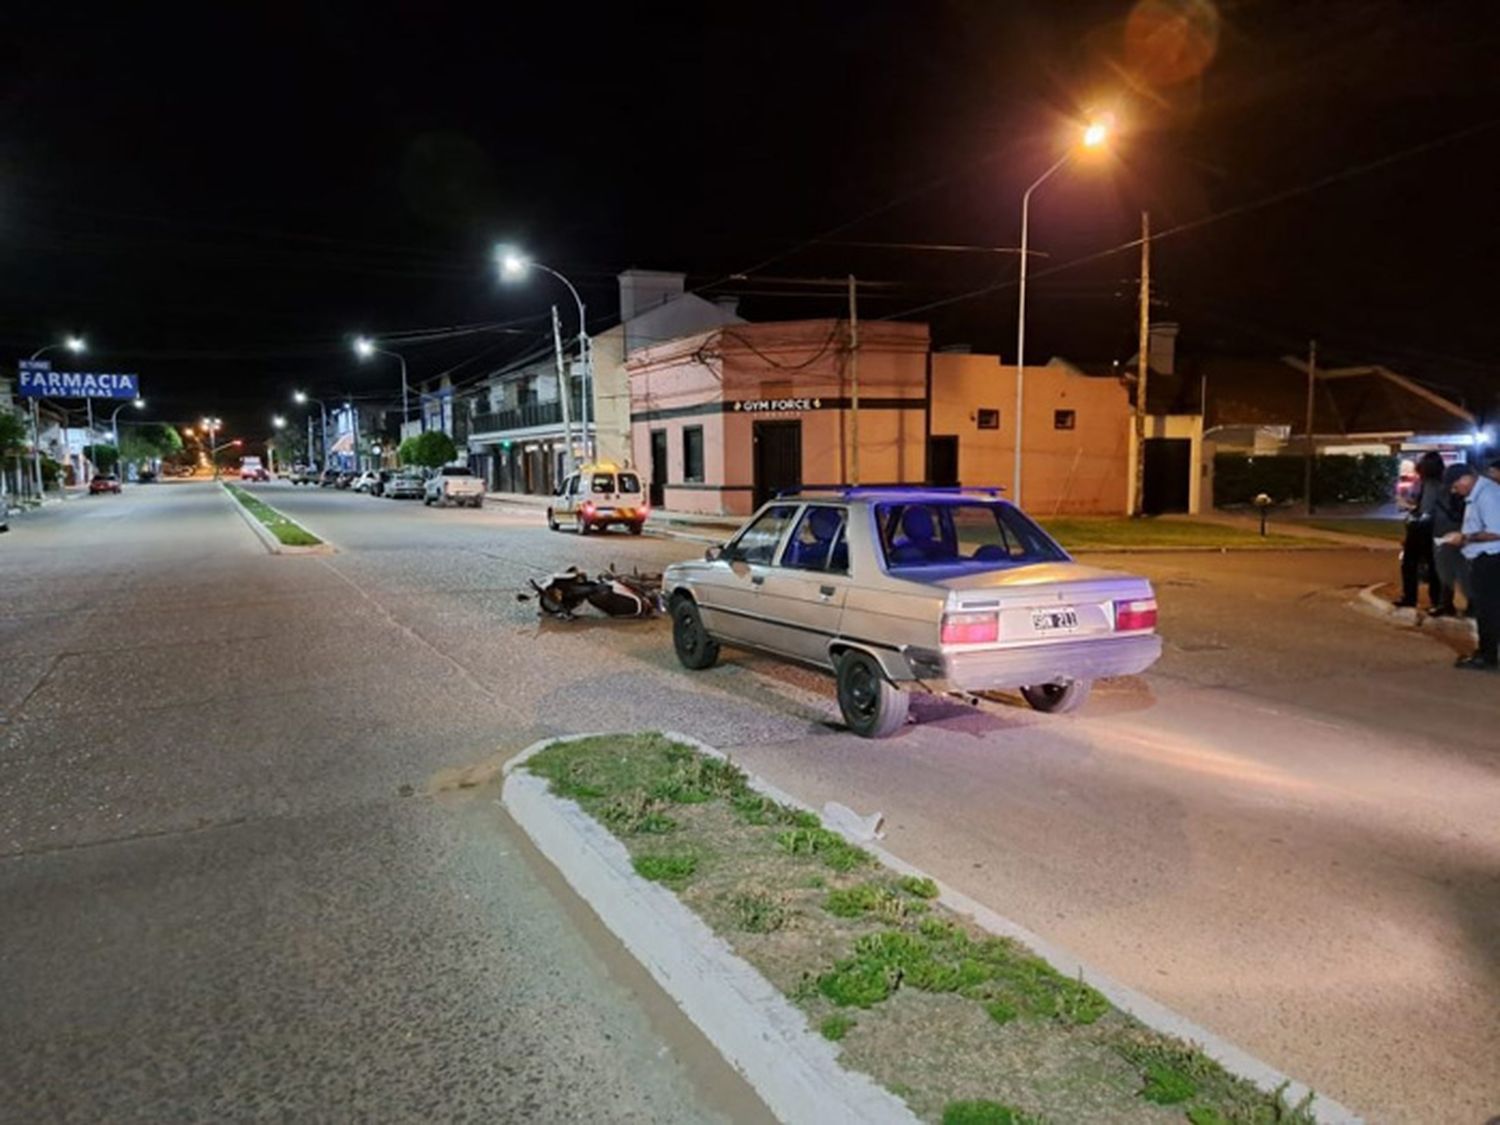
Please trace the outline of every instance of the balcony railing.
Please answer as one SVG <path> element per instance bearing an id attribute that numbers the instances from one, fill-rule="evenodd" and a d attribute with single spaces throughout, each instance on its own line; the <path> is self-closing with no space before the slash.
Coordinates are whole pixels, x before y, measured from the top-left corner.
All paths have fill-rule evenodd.
<path id="1" fill-rule="evenodd" d="M 476 414 L 472 421 L 471 432 L 476 435 L 562 424 L 562 412 L 560 400 L 555 402 L 526 404 L 511 409 Z M 582 396 L 574 393 L 571 404 L 571 416 L 575 423 L 580 420 L 582 411 Z"/>

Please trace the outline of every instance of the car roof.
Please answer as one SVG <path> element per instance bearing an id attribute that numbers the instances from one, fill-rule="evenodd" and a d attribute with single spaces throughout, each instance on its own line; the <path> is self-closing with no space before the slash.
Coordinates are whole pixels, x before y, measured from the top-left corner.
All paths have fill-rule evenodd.
<path id="1" fill-rule="evenodd" d="M 831 501 L 874 503 L 927 503 L 990 502 L 1003 501 L 1000 488 L 950 488 L 931 486 L 876 485 L 872 486 L 846 486 L 808 487 L 784 491 L 772 501 L 785 503 Z"/>

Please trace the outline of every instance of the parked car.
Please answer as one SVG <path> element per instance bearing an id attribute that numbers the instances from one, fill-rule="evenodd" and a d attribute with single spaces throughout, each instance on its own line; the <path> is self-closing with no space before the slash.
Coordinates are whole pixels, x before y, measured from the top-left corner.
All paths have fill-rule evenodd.
<path id="1" fill-rule="evenodd" d="M 154 470 L 146 469 L 141 469 L 136 476 L 139 483 L 153 483 L 157 481 L 157 474 Z"/>
<path id="2" fill-rule="evenodd" d="M 574 526 L 580 534 L 617 524 L 626 526 L 633 535 L 640 535 L 650 509 L 640 477 L 633 471 L 620 469 L 610 461 L 580 466 L 578 471 L 565 478 L 547 510 L 548 528 L 557 532 L 565 523 Z"/>
<path id="3" fill-rule="evenodd" d="M 428 505 L 436 504 L 443 507 L 456 504 L 480 508 L 483 503 L 485 489 L 483 480 L 473 474 L 467 466 L 444 466 L 435 472 L 425 483 L 424 503 Z"/>
<path id="4" fill-rule="evenodd" d="M 121 485 L 117 476 L 112 473 L 105 473 L 94 476 L 89 483 L 89 494 L 112 493 L 117 494 L 121 493 Z"/>
<path id="5" fill-rule="evenodd" d="M 341 471 L 335 468 L 326 468 L 319 475 L 317 482 L 320 487 L 336 487 L 339 479 L 341 475 Z"/>
<path id="6" fill-rule="evenodd" d="M 343 471 L 338 473 L 334 483 L 335 488 L 349 490 L 359 475 L 352 471 Z"/>
<path id="7" fill-rule="evenodd" d="M 366 470 L 356 476 L 351 486 L 354 491 L 369 493 L 379 480 L 379 473 L 374 470 Z"/>
<path id="8" fill-rule="evenodd" d="M 385 483 L 381 494 L 387 498 L 398 499 L 423 499 L 425 495 L 425 478 L 415 470 L 395 472 Z"/>
<path id="9" fill-rule="evenodd" d="M 245 481 L 269 482 L 271 478 L 269 473 L 258 456 L 246 456 L 241 458 L 241 462 L 238 471 L 240 478 Z"/>
<path id="10" fill-rule="evenodd" d="M 300 465 L 295 465 L 288 477 L 293 485 L 316 485 L 319 481 L 319 473 L 314 466 Z"/>
<path id="11" fill-rule="evenodd" d="M 673 564 L 663 574 L 677 654 L 684 667 L 697 670 L 714 665 L 723 644 L 758 649 L 834 672 L 841 712 L 852 731 L 868 738 L 891 735 L 905 722 L 912 688 L 968 694 L 1016 688 L 1033 708 L 1054 713 L 1081 707 L 1095 678 L 1141 673 L 1160 657 L 1155 596 L 1146 578 L 1079 564 L 1018 508 L 993 494 L 894 488 L 842 490 L 781 498 L 763 505 L 723 548 L 709 548 L 704 560 Z"/>

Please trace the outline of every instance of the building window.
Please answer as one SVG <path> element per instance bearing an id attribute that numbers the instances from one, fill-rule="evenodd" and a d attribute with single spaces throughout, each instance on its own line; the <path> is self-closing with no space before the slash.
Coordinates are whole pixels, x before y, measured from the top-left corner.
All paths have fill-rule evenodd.
<path id="1" fill-rule="evenodd" d="M 977 428 L 983 430 L 998 430 L 1000 426 L 1000 413 L 999 409 L 979 408 L 976 414 Z"/>
<path id="2" fill-rule="evenodd" d="M 704 479 L 704 457 L 703 428 L 699 426 L 690 426 L 683 429 L 683 455 L 684 471 L 683 478 L 685 483 L 701 483 Z"/>
<path id="3" fill-rule="evenodd" d="M 1076 411 L 1069 409 L 1065 410 L 1061 409 L 1054 411 L 1054 430 L 1072 430 L 1076 428 Z"/>

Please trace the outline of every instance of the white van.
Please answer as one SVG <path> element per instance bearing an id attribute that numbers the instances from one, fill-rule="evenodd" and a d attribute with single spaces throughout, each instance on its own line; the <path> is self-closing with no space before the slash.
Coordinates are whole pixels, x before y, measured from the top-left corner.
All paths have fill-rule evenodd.
<path id="1" fill-rule="evenodd" d="M 611 461 L 584 465 L 564 479 L 547 510 L 548 529 L 557 531 L 565 524 L 573 525 L 580 534 L 615 524 L 625 525 L 633 535 L 639 535 L 649 514 L 649 505 L 640 476 L 633 470 L 620 468 Z"/>

